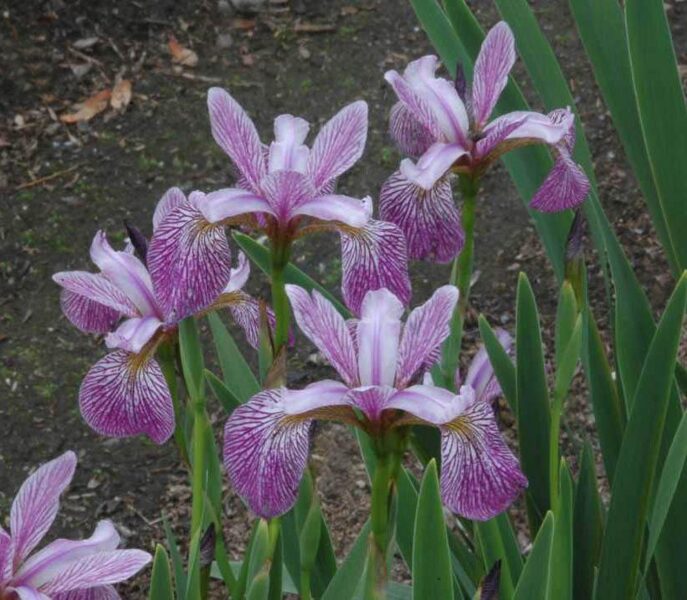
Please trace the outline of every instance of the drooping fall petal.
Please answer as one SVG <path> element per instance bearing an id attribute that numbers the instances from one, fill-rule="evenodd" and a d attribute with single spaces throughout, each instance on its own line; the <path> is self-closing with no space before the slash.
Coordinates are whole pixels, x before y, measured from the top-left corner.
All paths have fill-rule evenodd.
<path id="1" fill-rule="evenodd" d="M 575 207 L 581 204 L 589 193 L 590 185 L 588 178 L 580 166 L 568 154 L 560 153 L 555 160 L 554 166 L 538 190 L 530 203 L 529 207 L 542 212 L 557 212 Z"/>
<path id="2" fill-rule="evenodd" d="M 60 306 L 63 313 L 71 323 L 81 331 L 85 333 L 101 334 L 106 333 L 112 330 L 118 322 L 121 315 L 117 310 L 108 307 L 91 300 L 86 297 L 67 290 L 63 290 L 60 294 Z"/>
<path id="3" fill-rule="evenodd" d="M 395 171 L 383 185 L 380 194 L 380 218 L 395 224 L 402 230 L 407 241 L 409 258 L 415 260 L 431 260 L 442 263 L 451 261 L 460 251 L 464 243 L 464 235 L 459 212 L 454 203 L 451 185 L 447 177 L 439 179 L 433 188 L 426 190 L 408 180 L 400 171 Z"/>
<path id="4" fill-rule="evenodd" d="M 139 313 L 136 307 L 125 293 L 118 287 L 102 275 L 83 271 L 67 271 L 55 273 L 52 278 L 68 294 L 66 299 L 67 303 L 65 314 L 75 326 L 82 329 L 81 324 L 87 325 L 92 321 L 91 325 L 96 326 L 99 320 L 103 322 L 107 321 L 102 317 L 111 316 L 112 312 L 130 317 L 137 316 Z M 95 312 L 95 308 L 92 303 L 111 309 L 109 312 L 103 310 L 98 316 Z M 73 296 L 78 296 L 82 298 L 81 302 L 77 303 Z"/>
<path id="5" fill-rule="evenodd" d="M 112 586 L 106 585 L 108 586 L 100 586 L 63 593 L 59 593 L 53 596 L 53 600 L 120 600 L 120 596 Z"/>
<path id="6" fill-rule="evenodd" d="M 157 229 L 157 228 L 160 223 L 167 215 L 170 211 L 179 206 L 186 201 L 186 197 L 182 190 L 177 187 L 172 187 L 167 190 L 156 206 L 153 216 L 153 230 Z"/>
<path id="7" fill-rule="evenodd" d="M 94 365 L 83 380 L 79 394 L 79 401 L 83 417 L 90 427 L 100 434 L 112 437 L 123 437 L 145 434 L 156 443 L 161 444 L 168 440 L 174 430 L 174 411 L 171 396 L 162 372 L 158 364 L 153 358 L 140 356 L 121 350 L 117 350 L 107 355 Z"/>

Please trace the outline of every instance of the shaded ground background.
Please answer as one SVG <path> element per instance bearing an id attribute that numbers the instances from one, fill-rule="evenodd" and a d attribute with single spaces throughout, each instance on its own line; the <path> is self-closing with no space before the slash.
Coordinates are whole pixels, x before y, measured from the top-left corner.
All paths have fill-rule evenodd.
<path id="1" fill-rule="evenodd" d="M 123 218 L 148 230 L 155 202 L 170 185 L 209 191 L 232 181 L 227 159 L 212 141 L 205 106 L 206 89 L 214 84 L 228 88 L 255 118 L 264 140 L 270 135 L 272 117 L 286 111 L 306 117 L 315 128 L 347 102 L 363 97 L 369 103 L 371 124 L 365 158 L 339 184 L 344 193 L 373 196 L 400 160 L 386 133 L 386 120 L 393 98 L 381 75 L 387 68 L 397 68 L 430 49 L 407 3 L 378 0 L 271 0 L 256 18 L 236 14 L 226 1 L 173 2 L 32 0 L 4 5 L 0 29 L 0 515 L 8 516 L 10 500 L 29 469 L 71 447 L 79 452 L 80 464 L 74 484 L 64 501 L 56 530 L 61 534 L 88 535 L 97 517 L 113 518 L 129 545 L 151 548 L 153 540 L 161 538 L 160 510 L 182 523 L 189 494 L 173 446 L 157 447 L 144 440 L 107 440 L 93 434 L 80 420 L 75 396 L 82 376 L 104 351 L 102 344 L 75 331 L 60 315 L 57 290 L 49 275 L 62 269 L 91 269 L 86 252 L 96 228 L 105 228 L 113 239 L 123 239 Z M 601 198 L 653 303 L 661 308 L 672 283 L 634 182 L 596 88 L 564 0 L 532 1 L 577 96 L 596 164 Z M 474 308 L 502 326 L 511 327 L 515 278 L 520 269 L 529 273 L 548 324 L 556 298 L 555 281 L 521 203 L 502 167 L 496 167 L 484 182 L 478 222 L 477 264 L 480 274 L 473 296 Z M 313 460 L 338 553 L 344 553 L 365 518 L 369 488 L 354 442 L 344 428 L 328 426 L 316 438 Z M 64 125 L 58 119 L 76 102 L 112 86 L 118 77 L 133 81 L 133 99 L 123 114 L 109 109 L 87 123 Z M 339 287 L 338 241 L 328 236 L 304 240 L 296 249 L 296 261 L 331 288 Z M 569 403 L 567 445 L 572 458 L 582 436 L 593 433 L 593 420 L 580 392 Z M 241 503 L 228 490 L 226 505 L 227 539 L 232 552 L 242 551 L 247 519 Z M 413 265 L 415 304 L 449 276 L 446 265 Z M 686 63 L 687 2 L 676 0 L 666 3 L 682 64 Z M 292 360 L 291 383 L 301 385 L 323 369 L 307 343 Z M 199 55 L 198 65 L 191 69 L 173 64 L 167 46 L 170 34 Z M 144 577 L 127 588 L 126 597 L 143 598 Z M 488 3 L 480 3 L 480 16 L 486 25 L 497 18 Z M 467 347 L 471 350 L 477 338 L 474 323 L 468 323 Z M 265 282 L 256 274 L 251 285 L 256 293 L 266 293 Z"/>

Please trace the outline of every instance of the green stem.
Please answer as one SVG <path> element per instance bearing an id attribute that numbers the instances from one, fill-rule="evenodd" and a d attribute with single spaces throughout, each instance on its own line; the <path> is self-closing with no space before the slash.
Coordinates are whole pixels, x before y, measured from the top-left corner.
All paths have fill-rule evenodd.
<path id="1" fill-rule="evenodd" d="M 206 453 L 205 442 L 207 432 L 210 426 L 204 398 L 192 399 L 194 412 L 192 471 L 192 512 L 191 535 L 195 535 L 202 527 L 203 523 L 205 494 L 206 469 L 205 460 Z"/>
<path id="2" fill-rule="evenodd" d="M 444 386 L 450 389 L 454 388 L 454 376 L 459 365 L 459 361 L 465 318 L 467 312 L 474 259 L 474 235 L 476 204 L 478 186 L 477 181 L 466 176 L 461 176 L 460 185 L 463 198 L 462 217 L 462 223 L 465 234 L 465 242 L 461 252 L 454 261 L 451 274 L 450 283 L 458 287 L 460 296 L 450 324 L 450 334 L 444 344 L 442 353 L 441 370 Z"/>
<path id="3" fill-rule="evenodd" d="M 183 424 L 184 420 L 183 409 L 179 398 L 178 381 L 177 371 L 175 365 L 175 347 L 171 344 L 167 343 L 160 346 L 157 357 L 172 398 L 175 417 L 175 424 L 174 437 L 182 460 L 186 465 L 190 465 L 187 444 L 183 429 Z"/>
<path id="4" fill-rule="evenodd" d="M 301 569 L 300 580 L 300 596 L 301 600 L 312 600 L 311 587 L 310 569 Z"/>
<path id="5" fill-rule="evenodd" d="M 276 320 L 274 332 L 274 356 L 276 357 L 281 349 L 288 343 L 288 337 L 290 322 L 290 309 L 287 295 L 285 289 L 285 268 L 288 263 L 290 254 L 290 243 L 275 241 L 272 246 L 271 257 L 271 285 L 272 305 L 275 315 Z"/>
<path id="6" fill-rule="evenodd" d="M 559 445 L 560 425 L 562 410 L 563 399 L 556 394 L 554 397 L 551 407 L 550 438 L 549 458 L 550 484 L 550 503 L 551 507 L 555 507 L 557 503 L 558 493 L 559 457 Z"/>

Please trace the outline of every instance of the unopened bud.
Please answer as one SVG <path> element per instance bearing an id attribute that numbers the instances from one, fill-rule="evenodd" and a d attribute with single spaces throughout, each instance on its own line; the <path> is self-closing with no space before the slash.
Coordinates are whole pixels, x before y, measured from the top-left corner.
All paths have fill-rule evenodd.
<path id="1" fill-rule="evenodd" d="M 130 224 L 125 219 L 124 224 L 131 243 L 134 248 L 136 256 L 146 265 L 147 257 L 148 242 L 146 238 L 138 228 Z"/>
<path id="2" fill-rule="evenodd" d="M 584 273 L 585 269 L 584 254 L 584 238 L 586 231 L 586 220 L 580 209 L 577 209 L 571 225 L 566 244 L 565 265 L 565 278 L 572 286 L 579 306 L 583 306 L 584 302 Z"/>
<path id="3" fill-rule="evenodd" d="M 199 563 L 201 568 L 209 567 L 214 560 L 215 555 L 216 535 L 215 526 L 213 522 L 206 530 L 201 539 L 200 544 L 200 550 Z"/>
<path id="4" fill-rule="evenodd" d="M 456 76 L 454 82 L 455 88 L 459 96 L 464 103 L 466 103 L 467 83 L 464 70 L 462 64 L 458 63 L 456 67 Z"/>

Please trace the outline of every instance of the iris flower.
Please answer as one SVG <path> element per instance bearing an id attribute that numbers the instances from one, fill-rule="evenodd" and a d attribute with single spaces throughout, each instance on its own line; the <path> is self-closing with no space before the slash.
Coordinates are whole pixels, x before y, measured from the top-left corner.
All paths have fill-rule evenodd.
<path id="1" fill-rule="evenodd" d="M 99 521 L 91 538 L 77 541 L 58 539 L 32 554 L 52 525 L 59 508 L 59 498 L 73 478 L 77 460 L 74 452 L 68 451 L 59 457 L 39 467 L 22 485 L 12 504 L 10 515 L 10 533 L 0 527 L 0 600 L 116 600 L 120 597 L 111 585 L 130 578 L 151 561 L 151 556 L 146 552 L 134 549 L 118 550 L 120 538 L 113 524 L 108 520 Z"/>
<path id="2" fill-rule="evenodd" d="M 296 286 L 286 286 L 297 324 L 336 370 L 341 379 L 316 382 L 301 390 L 279 388 L 262 391 L 232 413 L 226 424 L 224 438 L 224 463 L 233 485 L 255 513 L 266 518 L 285 513 L 295 503 L 299 481 L 306 466 L 313 419 L 339 420 L 361 428 L 371 436 L 382 436 L 391 429 L 420 424 L 435 426 L 441 431 L 441 488 L 444 504 L 457 513 L 471 519 L 488 519 L 504 510 L 527 483 L 517 462 L 500 435 L 490 402 L 498 391 L 484 354 L 479 354 L 458 394 L 419 381 L 437 357 L 442 343 L 449 333 L 449 323 L 458 298 L 458 290 L 453 286 L 440 287 L 425 304 L 412 311 L 403 325 L 401 317 L 404 310 L 402 302 L 387 289 L 371 291 L 364 296 L 360 318 L 347 321 L 316 290 L 311 294 Z"/>
<path id="3" fill-rule="evenodd" d="M 235 165 L 239 176 L 235 187 L 217 190 L 199 198 L 197 219 L 191 220 L 179 214 L 176 239 L 180 254 L 195 251 L 211 258 L 214 251 L 210 244 L 192 247 L 187 231 L 222 229 L 234 225 L 264 232 L 270 239 L 273 251 L 284 252 L 293 240 L 309 232 L 333 229 L 341 234 L 344 300 L 357 313 L 365 290 L 389 287 L 407 303 L 410 295 L 410 284 L 407 272 L 407 254 L 404 236 L 396 225 L 371 219 L 372 207 L 369 197 L 362 200 L 334 193 L 336 179 L 351 167 L 363 154 L 367 133 L 367 104 L 361 100 L 346 106 L 322 127 L 310 148 L 304 143 L 310 127 L 304 119 L 287 114 L 276 117 L 274 124 L 274 140 L 268 147 L 262 143 L 254 124 L 240 105 L 224 89 L 212 88 L 207 96 L 213 137 Z M 170 287 L 174 287 L 174 273 L 169 273 L 166 278 Z M 219 278 L 214 278 L 215 289 L 220 287 Z M 208 260 L 208 270 L 214 265 Z"/>
<path id="4" fill-rule="evenodd" d="M 114 251 L 103 231 L 96 232 L 89 255 L 101 272 L 71 271 L 56 273 L 53 278 L 63 289 L 61 296 L 62 310 L 71 323 L 86 333 L 106 334 L 105 343 L 112 351 L 94 365 L 83 380 L 79 395 L 80 408 L 85 421 L 97 432 L 114 438 L 144 433 L 160 445 L 173 434 L 175 421 L 173 402 L 161 368 L 154 357 L 160 343 L 176 340 L 178 321 L 188 316 L 227 306 L 247 334 L 248 341 L 254 346 L 258 344 L 259 314 L 257 302 L 241 290 L 248 277 L 248 266 L 244 256 L 239 256 L 239 268 L 232 269 L 228 242 L 223 232 L 212 228 L 185 231 L 186 241 L 193 247 L 204 246 L 212 249 L 211 254 L 177 253 L 178 247 L 169 243 L 169 235 L 176 236 L 174 226 L 183 215 L 187 220 L 198 219 L 197 199 L 203 194 L 194 191 L 188 198 L 177 188 L 170 188 L 158 204 L 153 219 L 153 234 L 150 244 L 140 235 L 132 236 L 137 246 L 129 245 L 125 251 Z"/>
<path id="5" fill-rule="evenodd" d="M 531 208 L 545 212 L 555 212 L 574 207 L 584 201 L 589 189 L 588 178 L 571 157 L 575 142 L 574 115 L 568 108 L 555 110 L 547 115 L 535 112 L 516 111 L 488 120 L 508 80 L 509 73 L 516 59 L 514 38 L 508 24 L 500 21 L 486 36 L 475 64 L 472 89 L 468 94 L 462 81 L 454 83 L 434 75 L 439 63 L 435 56 L 425 56 L 408 64 L 403 75 L 391 70 L 384 76 L 400 100 L 391 109 L 390 131 L 402 152 L 419 160 L 403 159 L 399 169 L 385 182 L 380 195 L 380 216 L 400 226 L 408 240 L 410 258 L 416 259 L 432 258 L 438 262 L 450 261 L 462 248 L 463 239 L 459 213 L 453 201 L 449 174 L 456 173 L 478 177 L 501 155 L 513 149 L 532 144 L 546 144 L 555 155 L 555 164 L 530 203 Z"/>

